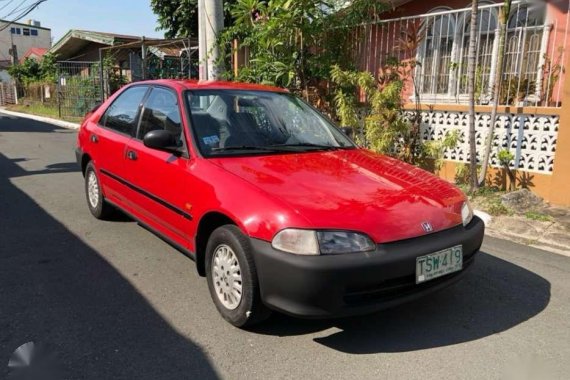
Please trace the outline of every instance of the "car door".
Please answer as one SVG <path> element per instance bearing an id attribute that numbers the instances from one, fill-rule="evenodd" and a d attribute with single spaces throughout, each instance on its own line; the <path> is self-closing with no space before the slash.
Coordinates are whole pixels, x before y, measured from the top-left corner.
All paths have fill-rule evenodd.
<path id="1" fill-rule="evenodd" d="M 174 90 L 164 87 L 154 87 L 146 99 L 141 112 L 141 119 L 136 137 L 128 142 L 126 154 L 126 170 L 128 174 L 128 179 L 135 187 L 137 194 L 133 194 L 136 200 L 138 212 L 145 223 L 149 224 L 161 233 L 180 245 L 187 247 L 192 224 L 190 191 L 188 187 L 189 179 L 188 169 L 190 161 L 185 144 L 181 113 L 177 94 Z M 178 155 L 146 147 L 143 142 L 144 137 L 149 131 L 163 129 L 172 132 L 176 137 L 180 146 L 184 153 Z"/>
<path id="2" fill-rule="evenodd" d="M 89 142 L 91 155 L 99 172 L 99 176 L 105 197 L 112 202 L 123 204 L 128 201 L 129 188 L 125 183 L 125 156 L 127 144 L 135 135 L 140 113 L 141 106 L 149 88 L 148 86 L 137 86 L 128 88 L 119 95 L 107 109 L 97 124 L 89 129 Z"/>

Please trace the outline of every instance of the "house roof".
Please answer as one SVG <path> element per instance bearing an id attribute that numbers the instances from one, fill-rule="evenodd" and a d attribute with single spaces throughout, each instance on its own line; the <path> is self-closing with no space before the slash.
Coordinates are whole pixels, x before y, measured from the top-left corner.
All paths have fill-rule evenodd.
<path id="1" fill-rule="evenodd" d="M 32 47 L 22 56 L 21 61 L 23 61 L 27 58 L 31 57 L 32 56 L 42 57 L 50 50 L 45 48 Z"/>
<path id="2" fill-rule="evenodd" d="M 138 49 L 143 43 L 148 47 L 149 52 L 162 59 L 166 57 L 178 57 L 183 49 L 187 48 L 188 43 L 198 45 L 197 39 L 181 39 L 169 40 L 111 33 L 81 30 L 74 29 L 65 34 L 49 51 L 63 60 L 73 60 L 84 55 L 86 50 L 91 50 L 99 48 Z"/>
<path id="3" fill-rule="evenodd" d="M 117 44 L 120 44 L 142 40 L 142 37 L 138 36 L 127 35 L 93 31 L 80 30 L 72 29 L 65 34 L 50 50 L 51 53 L 64 56 L 72 56 L 90 43 L 95 43 L 106 46 L 113 46 Z"/>

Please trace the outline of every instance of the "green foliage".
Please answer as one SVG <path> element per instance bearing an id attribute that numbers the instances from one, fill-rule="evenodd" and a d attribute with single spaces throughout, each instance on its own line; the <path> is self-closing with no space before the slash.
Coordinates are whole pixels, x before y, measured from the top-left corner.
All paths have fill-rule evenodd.
<path id="1" fill-rule="evenodd" d="M 395 143 L 401 135 L 405 135 L 410 126 L 404 119 L 402 115 L 402 102 L 401 95 L 403 83 L 398 76 L 393 77 L 391 81 L 387 81 L 381 86 L 370 72 L 344 71 L 337 65 L 331 68 L 331 80 L 338 87 L 334 99 L 337 109 L 337 114 L 343 126 L 352 127 L 359 143 L 368 145 L 372 150 L 385 154 L 401 155 L 393 150 L 397 148 Z M 361 101 L 358 96 L 358 89 L 366 100 Z"/>
<path id="2" fill-rule="evenodd" d="M 475 90 L 474 97 L 477 104 L 481 104 L 482 96 L 487 93 L 486 88 L 487 83 L 485 83 L 485 79 L 484 75 L 490 75 L 490 67 L 486 66 L 478 65 L 475 71 Z M 468 75 L 464 74 L 460 76 L 461 88 L 468 89 Z"/>
<path id="3" fill-rule="evenodd" d="M 378 12 L 386 6 L 378 4 L 370 7 L 369 1 L 358 0 L 350 7 L 343 9 L 338 13 L 331 11 L 339 6 L 334 1 L 326 0 L 237 0 L 230 11 L 234 25 L 226 29 L 219 40 L 220 45 L 225 48 L 236 38 L 239 42 L 241 48 L 247 48 L 250 59 L 246 67 L 241 69 L 236 78 L 229 72 L 227 79 L 275 85 L 306 93 L 309 85 L 313 85 L 324 79 L 328 79 L 330 67 L 334 64 L 340 64 L 346 67 L 351 60 L 347 58 L 348 49 L 344 48 L 344 44 L 348 44 L 349 29 L 339 27 L 356 24 L 370 14 L 369 10 L 374 9 Z"/>
<path id="4" fill-rule="evenodd" d="M 508 149 L 503 149 L 498 152 L 497 158 L 500 164 L 505 172 L 509 178 L 509 190 L 513 192 L 516 188 L 516 174 L 512 171 L 510 167 L 510 163 L 516 158 Z"/>
<path id="5" fill-rule="evenodd" d="M 56 82 L 57 78 L 57 56 L 51 53 L 46 53 L 42 58 L 40 65 L 40 73 L 42 80 L 47 82 L 52 83 Z"/>
<path id="6" fill-rule="evenodd" d="M 307 48 L 314 45 L 316 41 L 315 37 L 322 23 L 323 9 L 323 2 L 319 1 L 299 0 L 275 0 L 268 2 L 256 0 L 238 0 L 231 10 L 234 21 L 234 26 L 226 29 L 221 38 L 221 42 L 225 47 L 234 39 L 238 39 L 243 47 L 248 47 L 250 58 L 247 68 L 240 71 L 237 80 L 275 85 L 286 87 L 295 87 L 294 80 L 304 81 L 310 74 L 306 69 L 310 57 Z"/>
<path id="7" fill-rule="evenodd" d="M 493 216 L 507 215 L 511 215 L 511 211 L 498 200 L 494 198 L 491 202 L 490 200 L 487 210 L 488 213 Z"/>
<path id="8" fill-rule="evenodd" d="M 90 78 L 77 75 L 76 76 L 72 76 L 67 79 L 66 92 L 66 97 L 74 100 L 71 111 L 72 115 L 76 116 L 80 116 L 84 115 L 95 106 L 95 99 L 100 98 L 100 87 Z"/>
<path id="9" fill-rule="evenodd" d="M 49 53 L 43 56 L 41 63 L 34 59 L 28 58 L 21 64 L 12 65 L 8 69 L 9 74 L 19 82 L 27 86 L 31 83 L 36 82 L 41 82 L 52 83 L 56 81 L 57 73 L 56 57 L 52 54 Z"/>
<path id="10" fill-rule="evenodd" d="M 534 220 L 537 221 L 542 221 L 547 222 L 552 221 L 552 217 L 549 215 L 544 214 L 534 211 L 529 211 L 525 213 L 525 217 L 528 219 Z"/>
<path id="11" fill-rule="evenodd" d="M 461 130 L 456 129 L 446 132 L 446 133 L 443 139 L 439 140 L 425 142 L 423 147 L 424 149 L 425 155 L 429 158 L 434 160 L 434 170 L 437 174 L 441 169 L 444 162 L 444 154 L 447 149 L 452 149 L 457 146 L 461 138 L 460 131 Z"/>
<path id="12" fill-rule="evenodd" d="M 170 38 L 194 36 L 198 36 L 198 0 L 151 0 L 151 7 L 153 11 L 158 17 L 158 26 L 157 30 L 165 30 L 165 38 Z M 231 21 L 228 10 L 237 0 L 225 0 L 224 4 L 226 19 L 225 21 L 226 25 L 230 25 Z"/>
<path id="13" fill-rule="evenodd" d="M 11 105 L 6 108 L 12 111 L 43 116 L 44 116 L 56 119 L 60 118 L 61 119 L 72 122 L 80 122 L 83 118 L 84 114 L 81 115 L 81 117 L 76 117 L 68 116 L 60 117 L 59 111 L 56 105 L 52 104 L 46 104 L 38 102 L 24 98 L 20 98 L 20 105 Z"/>
<path id="14" fill-rule="evenodd" d="M 517 75 L 501 81 L 500 100 L 501 104 L 508 105 L 516 105 L 516 102 L 523 101 L 527 96 L 535 93 L 536 89 L 536 82 L 527 78 L 525 79 L 520 79 Z"/>
<path id="15" fill-rule="evenodd" d="M 542 86 L 543 87 L 542 92 L 544 98 L 545 106 L 556 106 L 556 104 L 553 104 L 553 92 L 561 77 L 561 75 L 565 73 L 565 69 L 561 62 L 563 58 L 564 52 L 564 48 L 559 46 L 558 50 L 558 54 L 556 59 L 554 63 L 547 53 L 543 55 L 544 61 L 542 68 L 543 77 Z"/>
<path id="16" fill-rule="evenodd" d="M 128 83 L 127 78 L 121 75 L 121 71 L 118 65 L 114 56 L 109 54 L 104 57 L 102 66 L 104 75 L 106 75 L 106 81 L 108 88 L 109 95 L 112 94 Z M 95 64 L 93 67 L 94 70 L 99 70 L 99 65 Z M 94 86 L 92 83 L 90 87 Z M 90 85 L 87 82 L 86 85 Z"/>
<path id="17" fill-rule="evenodd" d="M 36 81 L 40 80 L 41 76 L 39 63 L 34 59 L 26 58 L 22 64 L 16 64 L 9 67 L 8 71 L 10 75 L 20 83 L 28 84 L 29 82 Z"/>
<path id="18" fill-rule="evenodd" d="M 455 178 L 454 179 L 456 184 L 461 185 L 468 185 L 469 183 L 470 170 L 469 166 L 463 163 L 462 163 L 456 166 Z"/>
<path id="19" fill-rule="evenodd" d="M 507 166 L 511 163 L 510 162 L 514 160 L 515 156 L 507 149 L 503 149 L 499 151 L 497 156 L 498 160 L 501 165 Z"/>
<path id="20" fill-rule="evenodd" d="M 331 68 L 331 79 L 336 88 L 334 99 L 341 125 L 353 128 L 357 142 L 379 153 L 386 154 L 411 163 L 423 163 L 428 158 L 435 160 L 435 170 L 439 171 L 443 163 L 443 155 L 446 150 L 456 146 L 460 138 L 459 130 L 455 130 L 446 134 L 444 139 L 423 144 L 418 136 L 418 128 L 404 117 L 402 93 L 406 76 L 409 71 L 410 62 L 401 62 L 393 61 L 381 70 L 378 80 L 370 72 L 363 72 L 343 70 L 337 65 Z"/>

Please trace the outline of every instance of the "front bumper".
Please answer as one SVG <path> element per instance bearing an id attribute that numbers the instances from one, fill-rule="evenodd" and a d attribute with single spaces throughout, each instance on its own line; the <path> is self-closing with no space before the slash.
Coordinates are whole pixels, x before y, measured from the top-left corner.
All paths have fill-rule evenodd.
<path id="1" fill-rule="evenodd" d="M 475 217 L 467 227 L 461 226 L 424 236 L 392 243 L 378 244 L 375 252 L 339 255 L 319 256 L 300 256 L 277 251 L 266 241 L 251 239 L 262 299 L 267 306 L 275 310 L 298 317 L 317 318 L 338 317 L 370 313 L 391 307 L 414 299 L 450 285 L 460 279 L 471 266 L 483 240 L 484 225 L 480 218 Z M 416 258 L 424 255 L 458 245 L 463 245 L 463 270 L 417 285 L 415 281 Z"/>
<path id="2" fill-rule="evenodd" d="M 83 153 L 82 149 L 78 147 L 75 148 L 75 153 L 76 161 L 79 167 L 82 169 L 82 165 Z"/>

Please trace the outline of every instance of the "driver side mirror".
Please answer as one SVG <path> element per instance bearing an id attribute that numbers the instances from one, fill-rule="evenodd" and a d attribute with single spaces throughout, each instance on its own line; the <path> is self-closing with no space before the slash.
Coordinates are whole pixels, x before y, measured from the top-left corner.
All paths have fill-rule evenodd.
<path id="1" fill-rule="evenodd" d="M 172 132 L 166 130 L 160 129 L 151 131 L 146 134 L 143 139 L 143 143 L 146 147 L 157 150 L 168 152 L 176 155 L 180 155 L 183 153 L 178 143 L 177 138 Z"/>
<path id="2" fill-rule="evenodd" d="M 353 135 L 353 129 L 352 127 L 342 126 L 344 127 L 340 127 L 340 130 L 348 137 L 352 139 Z"/>

